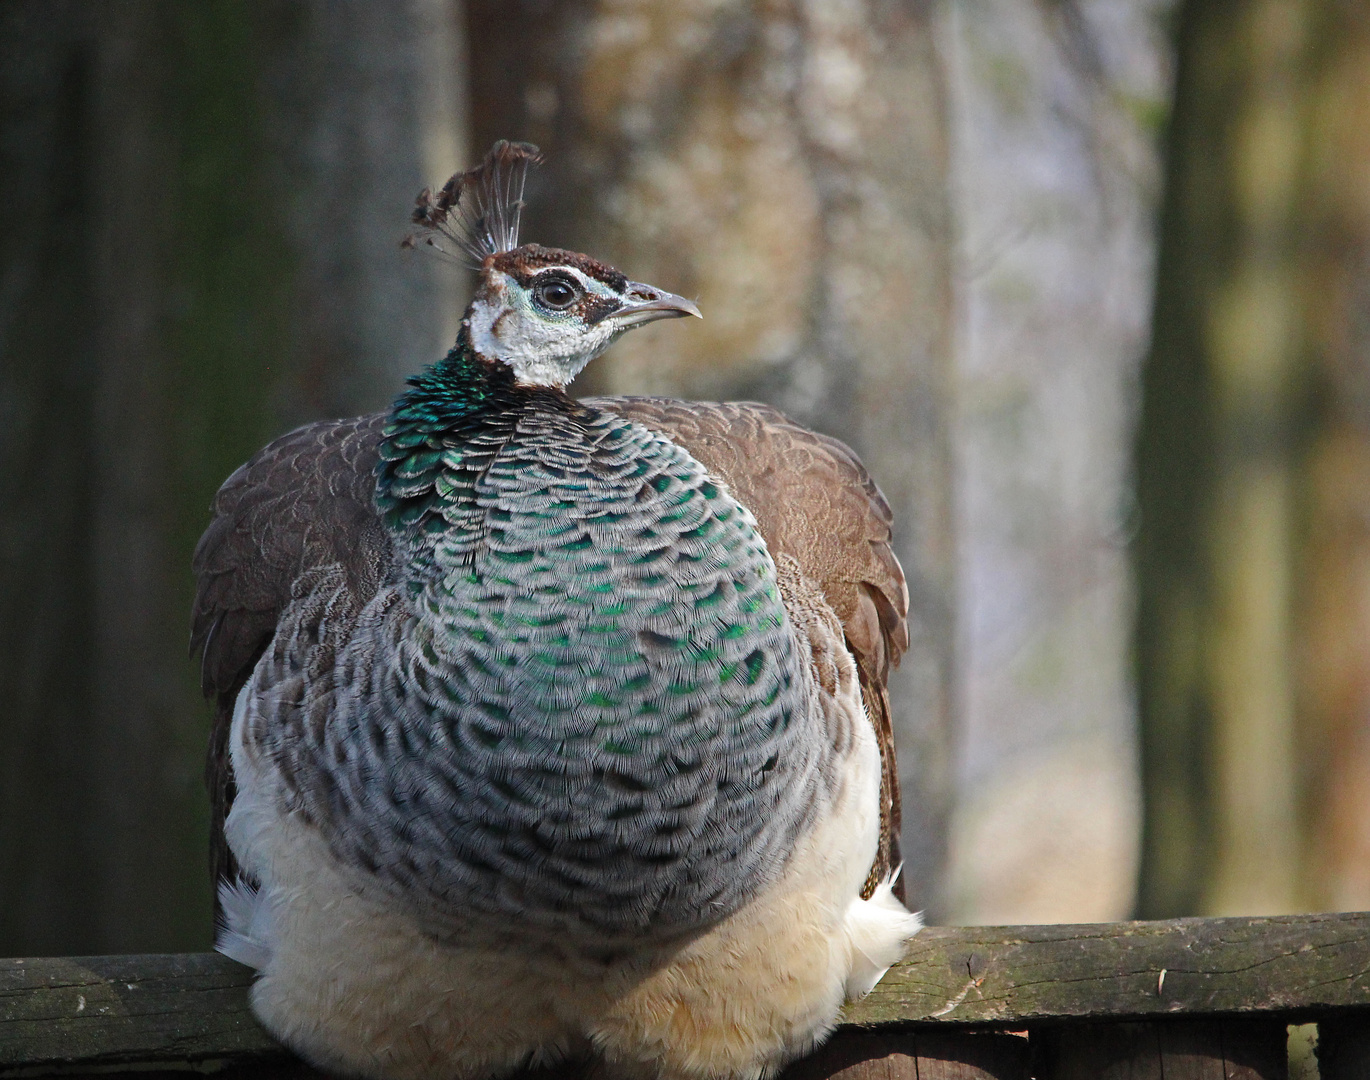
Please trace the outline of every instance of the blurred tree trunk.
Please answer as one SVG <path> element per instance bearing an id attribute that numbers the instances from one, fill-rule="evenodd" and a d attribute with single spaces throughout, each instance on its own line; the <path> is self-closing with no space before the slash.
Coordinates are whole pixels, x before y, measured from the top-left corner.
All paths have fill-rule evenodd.
<path id="1" fill-rule="evenodd" d="M 950 468 L 950 258 L 945 105 L 926 0 L 868 0 L 842 5 L 809 0 L 651 0 L 646 3 L 473 0 L 467 5 L 472 46 L 473 129 L 477 146 L 499 137 L 526 138 L 546 150 L 549 162 L 530 185 L 526 239 L 587 250 L 639 278 L 699 299 L 703 323 L 634 334 L 588 372 L 582 392 L 659 393 L 698 398 L 761 398 L 856 447 L 894 507 L 897 550 L 910 580 L 913 643 L 895 680 L 895 709 L 904 791 L 904 851 L 910 903 L 938 909 L 945 849 L 953 639 Z"/>
<path id="2" fill-rule="evenodd" d="M 1364 11 L 1332 0 L 1248 0 L 1184 6 L 1153 348 L 1144 376 L 1144 410 L 1138 450 L 1139 665 L 1147 805 L 1140 910 L 1145 917 L 1365 906 L 1370 898 L 1370 606 L 1370 459 L 1366 319 L 1370 257 L 1370 205 L 1365 198 L 1370 42 Z"/>
<path id="3" fill-rule="evenodd" d="M 1204 912 L 1283 910 L 1293 904 L 1296 867 L 1294 725 L 1289 646 L 1289 588 L 1295 436 L 1302 403 L 1294 305 L 1291 207 L 1297 139 L 1297 38 L 1285 38 L 1279 18 L 1301 5 L 1254 0 L 1216 4 L 1188 1 L 1181 10 L 1177 80 L 1163 215 L 1153 346 L 1144 370 L 1137 481 L 1142 524 L 1137 538 L 1139 679 L 1146 818 L 1138 911 L 1147 918 Z"/>
<path id="4" fill-rule="evenodd" d="M 90 759 L 68 750 L 90 737 L 90 681 L 70 676 L 89 660 L 93 633 L 90 562 L 85 540 L 93 493 L 91 269 L 89 265 L 90 222 L 77 180 L 88 173 L 90 70 L 74 4 L 29 4 L 0 7 L 0 171 L 6 196 L 0 203 L 0 518 L 0 911 L 0 953 L 90 948 L 97 939 L 85 924 L 97 901 L 95 879 L 87 869 L 94 848 L 72 814 L 89 803 Z"/>
<path id="5" fill-rule="evenodd" d="M 290 0 L 255 5 L 129 1 L 68 5 L 61 18 L 40 2 L 6 6 L 4 113 L 6 190 L 20 195 L 6 213 L 0 347 L 8 423 L 1 443 L 5 556 L 0 617 L 4 803 L 0 823 L 0 954 L 203 949 L 210 939 L 206 800 L 201 781 L 207 712 L 186 650 L 191 554 L 217 484 L 267 439 L 301 420 L 377 407 L 396 391 L 399 375 L 440 353 L 452 317 L 431 266 L 404 260 L 397 250 L 409 200 L 427 175 L 459 161 L 459 24 L 452 0 L 345 6 Z"/>
<path id="6" fill-rule="evenodd" d="M 1309 102 L 1304 115 L 1308 141 L 1300 203 L 1302 288 L 1316 425 L 1307 449 L 1296 616 L 1297 697 L 1305 745 L 1301 773 L 1305 819 L 1304 898 L 1309 905 L 1329 910 L 1370 909 L 1370 12 L 1364 5 L 1329 2 L 1317 4 L 1309 19 Z"/>

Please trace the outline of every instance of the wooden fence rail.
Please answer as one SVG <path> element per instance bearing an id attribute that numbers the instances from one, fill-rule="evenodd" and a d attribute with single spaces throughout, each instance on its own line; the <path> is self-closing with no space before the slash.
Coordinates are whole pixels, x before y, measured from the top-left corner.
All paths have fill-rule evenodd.
<path id="1" fill-rule="evenodd" d="M 1278 1080 L 1286 1076 L 1286 1024 L 1316 1022 L 1319 1028 L 1319 1065 L 1323 1080 L 1370 1080 L 1370 913 L 1263 918 L 1204 919 L 1069 926 L 927 928 L 914 939 L 908 955 L 865 1000 L 850 1006 L 834 1039 L 814 1056 L 791 1066 L 783 1080 L 1085 1080 L 1190 1080 Z M 254 1021 L 248 1007 L 249 970 L 213 953 L 0 960 L 0 1080 L 21 1076 L 159 1073 L 181 1070 L 247 1077 L 303 1077 L 311 1071 L 276 1045 Z"/>

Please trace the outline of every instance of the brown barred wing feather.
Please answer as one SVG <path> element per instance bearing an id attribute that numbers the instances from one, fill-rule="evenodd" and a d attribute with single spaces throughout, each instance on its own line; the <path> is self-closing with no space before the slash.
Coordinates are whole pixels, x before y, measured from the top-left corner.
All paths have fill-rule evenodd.
<path id="1" fill-rule="evenodd" d="M 202 690 L 216 703 L 205 775 L 211 798 L 211 868 L 215 882 L 235 877 L 237 869 L 224 839 L 223 826 L 235 792 L 227 743 L 235 699 L 272 637 L 282 611 L 296 598 L 300 584 L 322 569 L 337 567 L 344 583 L 339 602 L 358 610 L 375 594 L 391 560 L 390 542 L 373 506 L 374 472 L 384 415 L 377 415 L 307 425 L 271 443 L 235 472 L 221 487 L 212 504 L 213 519 L 197 546 L 192 563 L 197 585 L 192 620 L 191 652 L 201 658 Z"/>

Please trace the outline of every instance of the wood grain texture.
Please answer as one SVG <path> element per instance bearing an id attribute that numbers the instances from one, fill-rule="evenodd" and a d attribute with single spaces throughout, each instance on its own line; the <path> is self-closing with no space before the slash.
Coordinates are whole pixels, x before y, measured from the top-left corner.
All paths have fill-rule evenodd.
<path id="1" fill-rule="evenodd" d="M 1287 1080 L 1286 1027 L 1280 1019 L 1227 1018 L 1216 1020 L 1166 1020 L 1149 1023 L 1116 1023 L 1057 1026 L 1034 1036 L 1038 1060 L 1037 1075 L 1043 1080 Z"/>
<path id="2" fill-rule="evenodd" d="M 1159 1042 L 1154 1024 L 1123 1023 L 1058 1029 L 1045 1033 L 1038 1039 L 1039 1073 L 1054 1080 L 1162 1080 Z M 1220 1067 L 1217 1080 L 1223 1080 Z"/>
<path id="3" fill-rule="evenodd" d="M 1256 918 L 1194 919 L 1147 922 L 1023 927 L 927 928 L 912 941 L 906 960 L 890 971 L 869 997 L 847 1009 L 846 1022 L 863 1025 L 903 1022 L 946 1022 L 994 1025 L 1024 1024 L 1053 1019 L 1138 1018 L 1256 1012 L 1310 1013 L 1322 1009 L 1370 1005 L 1370 914 L 1354 913 Z"/>
<path id="4" fill-rule="evenodd" d="M 1348 1056 L 1364 1047 L 1353 1038 L 1370 1024 L 1370 914 L 1348 914 L 1010 928 L 926 928 L 913 941 L 908 959 L 890 971 L 869 997 L 848 1007 L 838 1040 L 855 1035 L 952 1039 L 961 1054 L 968 1045 L 993 1050 L 993 1044 L 965 1041 L 979 1027 L 1038 1031 L 1049 1041 L 1052 1031 L 1085 1032 L 1089 1021 L 1221 1020 L 1232 1067 L 1227 1080 L 1252 1080 L 1270 1075 L 1259 1054 L 1282 1056 L 1284 1023 L 1321 1018 L 1329 1031 L 1346 1031 Z M 253 1020 L 247 1003 L 250 970 L 214 953 L 0 961 L 0 1077 L 52 1067 L 198 1067 L 282 1061 L 281 1052 Z M 948 1062 L 989 1070 L 988 1060 L 941 1058 L 920 1042 L 916 1054 L 945 1063 L 920 1070 L 919 1078 L 997 1076 L 995 1072 L 956 1072 Z M 1265 1024 L 1267 1014 L 1274 1040 L 1244 1036 L 1241 1021 Z M 1233 1047 L 1256 1046 L 1258 1057 L 1246 1062 Z M 800 1063 L 785 1080 L 809 1080 Z M 1182 1027 L 1166 1022 L 1166 1037 L 1180 1038 Z M 890 1061 L 879 1068 L 893 1075 L 902 1067 Z M 874 1073 L 850 1080 L 881 1080 Z"/>
<path id="5" fill-rule="evenodd" d="M 250 1014 L 246 993 L 252 974 L 247 968 L 216 954 L 167 954 L 105 957 L 0 960 L 0 1076 L 17 1068 L 72 1066 L 100 1067 L 134 1063 L 144 1067 L 202 1067 L 219 1062 L 243 1063 L 280 1056 L 284 1053 Z"/>

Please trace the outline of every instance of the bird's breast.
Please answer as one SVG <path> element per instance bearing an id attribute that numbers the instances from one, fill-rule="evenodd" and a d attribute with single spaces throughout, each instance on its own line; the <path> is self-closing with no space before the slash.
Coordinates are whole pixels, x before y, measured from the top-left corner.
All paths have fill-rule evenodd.
<path id="1" fill-rule="evenodd" d="M 635 424 L 604 418 L 598 427 L 526 431 L 491 461 L 449 536 L 437 538 L 419 590 L 377 624 L 368 681 L 338 703 L 343 722 L 331 725 L 334 804 L 334 845 L 342 856 L 422 905 L 519 919 L 554 933 L 577 928 L 605 936 L 684 932 L 726 916 L 778 874 L 805 820 L 808 789 L 822 766 L 823 740 L 811 713 L 812 679 L 802 659 L 777 586 L 775 567 L 750 514 L 685 451 Z"/>

